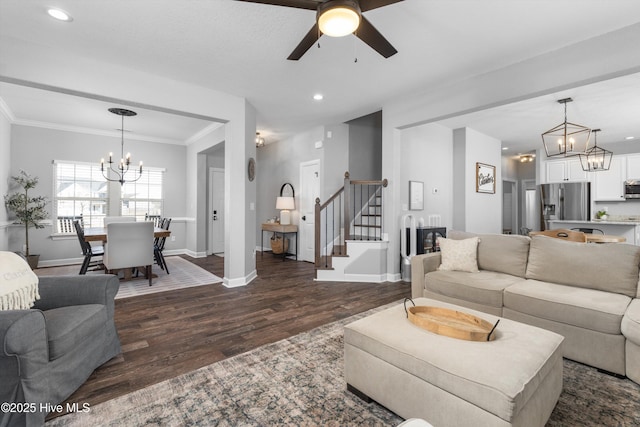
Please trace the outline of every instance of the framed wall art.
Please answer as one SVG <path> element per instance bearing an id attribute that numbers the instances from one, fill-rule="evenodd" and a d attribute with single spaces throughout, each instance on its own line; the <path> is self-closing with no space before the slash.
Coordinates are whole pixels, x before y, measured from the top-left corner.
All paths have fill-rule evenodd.
<path id="1" fill-rule="evenodd" d="M 495 166 L 477 162 L 476 165 L 476 192 L 481 193 L 487 193 L 494 194 L 496 190 L 496 183 L 495 174 L 496 170 Z"/>
<path id="2" fill-rule="evenodd" d="M 409 181 L 409 210 L 424 210 L 424 183 L 417 181 Z"/>

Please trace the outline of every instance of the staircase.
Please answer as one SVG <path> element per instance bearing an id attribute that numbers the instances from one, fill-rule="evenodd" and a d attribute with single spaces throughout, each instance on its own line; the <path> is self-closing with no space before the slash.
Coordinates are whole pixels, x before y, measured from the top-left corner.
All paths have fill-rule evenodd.
<path id="1" fill-rule="evenodd" d="M 315 215 L 315 254 L 316 280 L 329 281 L 366 281 L 377 282 L 386 280 L 386 254 L 388 242 L 383 240 L 383 213 L 384 189 L 387 185 L 387 180 L 351 180 L 348 172 L 346 172 L 343 187 L 322 204 L 316 198 Z"/>

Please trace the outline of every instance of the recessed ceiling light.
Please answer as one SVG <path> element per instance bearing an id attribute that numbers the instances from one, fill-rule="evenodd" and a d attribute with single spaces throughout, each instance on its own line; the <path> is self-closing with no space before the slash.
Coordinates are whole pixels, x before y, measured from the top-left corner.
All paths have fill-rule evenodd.
<path id="1" fill-rule="evenodd" d="M 508 150 L 508 147 L 502 147 L 503 152 L 504 150 Z"/>
<path id="2" fill-rule="evenodd" d="M 636 138 L 633 136 L 628 136 L 624 139 L 628 140 L 632 140 Z"/>
<path id="3" fill-rule="evenodd" d="M 319 93 L 313 96 L 313 99 L 319 101 L 323 99 L 323 95 Z"/>
<path id="4" fill-rule="evenodd" d="M 66 22 L 71 22 L 73 19 L 68 13 L 60 9 L 52 8 L 51 8 L 47 10 L 47 12 L 50 16 L 58 20 Z"/>

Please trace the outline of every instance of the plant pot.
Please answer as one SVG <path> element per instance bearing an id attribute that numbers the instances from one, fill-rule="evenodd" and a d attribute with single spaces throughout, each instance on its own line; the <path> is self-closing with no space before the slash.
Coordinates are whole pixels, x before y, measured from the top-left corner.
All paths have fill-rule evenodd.
<path id="1" fill-rule="evenodd" d="M 38 265 L 40 255 L 30 255 L 26 257 L 28 263 L 32 270 L 36 269 Z"/>

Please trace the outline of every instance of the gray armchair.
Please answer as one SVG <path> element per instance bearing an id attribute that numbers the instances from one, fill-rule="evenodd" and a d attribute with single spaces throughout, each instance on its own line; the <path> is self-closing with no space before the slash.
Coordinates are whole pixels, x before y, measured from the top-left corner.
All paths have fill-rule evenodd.
<path id="1" fill-rule="evenodd" d="M 40 404 L 58 404 L 70 396 L 91 374 L 98 367 L 120 353 L 120 343 L 114 323 L 114 300 L 119 288 L 119 281 L 114 275 L 98 275 L 94 276 L 55 276 L 38 278 L 40 298 L 32 309 L 0 311 L 0 402 L 19 402 L 34 404 L 35 412 L 12 413 L 0 412 L 0 426 L 24 425 L 29 426 L 43 425 L 47 412 L 40 410 Z"/>

